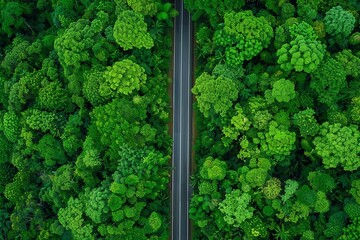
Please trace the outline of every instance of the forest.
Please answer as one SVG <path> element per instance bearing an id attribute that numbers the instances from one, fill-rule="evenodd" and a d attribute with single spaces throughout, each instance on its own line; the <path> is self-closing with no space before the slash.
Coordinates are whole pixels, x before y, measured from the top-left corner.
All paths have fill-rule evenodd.
<path id="1" fill-rule="evenodd" d="M 195 151 L 196 168 L 192 180 L 193 192 L 189 213 L 194 226 L 193 239 L 279 239 L 322 240 L 327 239 L 360 240 L 360 32 L 359 23 L 360 1 L 351 0 L 184 0 L 195 22 L 195 34 L 196 78 L 192 91 L 196 98 L 195 109 L 197 133 Z"/>
<path id="2" fill-rule="evenodd" d="M 44 0 L 0 0 L 0 201 L 0 239 L 78 240 L 105 239 L 169 239 L 169 191 L 171 151 L 172 140 L 168 128 L 170 116 L 168 86 L 171 81 L 168 74 L 171 63 L 171 34 L 173 18 L 177 13 L 171 3 L 157 0 Z"/>
<path id="3" fill-rule="evenodd" d="M 177 13 L 172 2 L 164 0 L 0 0 L 0 240 L 113 240 L 141 240 L 170 239 L 171 226 L 170 195 L 172 140 L 170 132 L 171 113 L 170 74 L 172 69 L 173 21 Z M 324 240 L 329 239 L 360 240 L 360 2 L 356 0 L 185 0 L 185 6 L 191 14 L 195 25 L 194 40 L 195 75 L 193 89 L 196 126 L 195 165 L 191 181 L 192 194 L 189 213 L 192 225 L 192 240 L 247 240 L 258 239 L 281 240 Z"/>

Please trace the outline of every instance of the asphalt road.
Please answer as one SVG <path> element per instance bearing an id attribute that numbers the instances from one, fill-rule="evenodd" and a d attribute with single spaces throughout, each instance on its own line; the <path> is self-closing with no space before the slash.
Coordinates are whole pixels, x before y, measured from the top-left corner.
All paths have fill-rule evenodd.
<path id="1" fill-rule="evenodd" d="M 192 103 L 191 99 L 192 75 L 192 22 L 189 14 L 184 8 L 183 0 L 175 0 L 175 7 L 179 13 L 175 20 L 174 29 L 174 58 L 173 93 L 173 142 L 172 165 L 173 165 L 172 180 L 172 240 L 185 240 L 189 239 L 189 218 L 188 214 L 190 195 L 190 187 L 189 183 L 190 173 L 191 143 L 191 125 Z"/>

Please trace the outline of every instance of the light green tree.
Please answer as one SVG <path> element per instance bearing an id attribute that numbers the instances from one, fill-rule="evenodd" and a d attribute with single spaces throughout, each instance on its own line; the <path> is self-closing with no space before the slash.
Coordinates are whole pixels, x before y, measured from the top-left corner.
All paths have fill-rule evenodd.
<path id="1" fill-rule="evenodd" d="M 196 79 L 195 84 L 192 91 L 197 97 L 197 101 L 199 106 L 199 110 L 202 112 L 205 117 L 209 117 L 215 114 L 220 114 L 221 116 L 225 116 L 228 110 L 232 107 L 233 103 L 238 97 L 239 91 L 236 83 L 232 79 L 221 77 L 215 78 L 207 73 L 203 73 Z"/>
<path id="2" fill-rule="evenodd" d="M 140 13 L 130 10 L 125 10 L 119 14 L 114 26 L 113 33 L 115 39 L 118 44 L 125 50 L 136 48 L 143 48 L 149 49 L 154 46 L 154 42 L 151 36 L 147 30 L 147 25 L 144 20 L 144 16 Z"/>
<path id="3" fill-rule="evenodd" d="M 224 14 L 224 27 L 216 31 L 214 37 L 214 41 L 215 45 L 225 47 L 226 62 L 231 66 L 236 67 L 240 66 L 245 60 L 249 60 L 259 54 L 262 50 L 268 46 L 274 34 L 272 27 L 265 17 L 255 17 L 251 11 L 247 10 L 236 13 L 232 11 Z"/>
<path id="4" fill-rule="evenodd" d="M 158 9 L 157 5 L 157 1 L 153 0 L 127 0 L 128 5 L 135 11 L 140 13 L 144 15 L 148 15 L 152 16 L 155 15 Z"/>
<path id="5" fill-rule="evenodd" d="M 296 96 L 295 87 L 294 83 L 289 80 L 283 79 L 281 79 L 274 82 L 272 92 L 272 96 L 279 102 L 288 102 Z"/>
<path id="6" fill-rule="evenodd" d="M 227 169 L 226 162 L 222 161 L 218 159 L 214 159 L 211 157 L 207 157 L 204 162 L 200 170 L 200 174 L 204 179 L 215 180 L 221 180 L 225 178 Z"/>
<path id="7" fill-rule="evenodd" d="M 104 72 L 103 77 L 105 82 L 100 85 L 100 95 L 107 97 L 109 96 L 114 97 L 120 95 L 120 94 L 127 95 L 131 94 L 134 90 L 139 90 L 141 86 L 145 83 L 146 79 L 145 69 L 134 62 L 128 59 L 123 60 L 115 63 L 112 67 L 108 67 L 106 72 Z"/>
<path id="8" fill-rule="evenodd" d="M 340 123 L 330 124 L 327 121 L 320 126 L 319 136 L 315 137 L 314 142 L 316 152 L 322 159 L 323 164 L 326 169 L 339 167 L 339 165 L 346 171 L 354 171 L 360 167 L 360 133 L 357 126 L 353 125 L 347 126 L 342 126 Z"/>
<path id="9" fill-rule="evenodd" d="M 252 218 L 253 214 L 254 208 L 250 206 L 251 202 L 251 195 L 247 193 L 243 193 L 238 189 L 232 191 L 232 192 L 225 195 L 225 199 L 220 203 L 219 204 L 219 209 L 222 213 L 225 221 L 230 225 L 235 227 L 239 227 L 245 220 Z"/>

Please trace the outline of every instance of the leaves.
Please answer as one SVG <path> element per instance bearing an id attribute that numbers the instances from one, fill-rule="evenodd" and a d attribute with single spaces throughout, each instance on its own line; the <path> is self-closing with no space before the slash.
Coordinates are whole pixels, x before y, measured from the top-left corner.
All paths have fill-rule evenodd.
<path id="1" fill-rule="evenodd" d="M 120 13 L 116 22 L 115 23 L 113 33 L 114 31 L 114 37 L 117 43 L 125 50 L 136 48 L 141 48 L 143 47 L 147 49 L 153 48 L 154 44 L 153 40 L 150 35 L 147 31 L 147 26 L 144 20 L 144 16 L 137 12 L 129 10 L 125 10 Z"/>
<path id="2" fill-rule="evenodd" d="M 135 90 L 139 91 L 142 85 L 144 85 L 146 80 L 145 70 L 141 66 L 128 59 L 126 59 L 115 63 L 112 67 L 108 67 L 107 71 L 104 72 L 103 77 L 106 81 L 100 85 L 100 94 L 104 97 L 108 97 L 109 93 L 113 97 L 117 96 L 120 94 L 129 95 Z"/>
<path id="3" fill-rule="evenodd" d="M 194 89 L 193 87 L 192 91 L 197 97 L 200 110 L 206 118 L 214 114 L 219 114 L 224 117 L 227 111 L 231 108 L 232 102 L 238 98 L 238 90 L 236 85 L 234 81 L 228 78 L 220 77 L 216 78 L 206 73 L 204 73 L 196 79 Z"/>

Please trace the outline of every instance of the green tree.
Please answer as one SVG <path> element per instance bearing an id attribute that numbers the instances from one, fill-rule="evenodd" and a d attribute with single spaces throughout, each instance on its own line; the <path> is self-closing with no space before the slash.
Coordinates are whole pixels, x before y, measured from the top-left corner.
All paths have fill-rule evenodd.
<path id="1" fill-rule="evenodd" d="M 24 27 L 26 23 L 26 20 L 23 15 L 29 14 L 31 11 L 31 9 L 29 5 L 24 3 L 20 3 L 15 1 L 9 1 L 1 8 L 1 12 L 0 16 L 1 16 L 2 29 L 8 36 L 12 36 L 15 32 Z"/>
<path id="2" fill-rule="evenodd" d="M 136 48 L 144 48 L 149 49 L 153 47 L 154 45 L 153 39 L 152 39 L 150 34 L 147 31 L 147 25 L 144 21 L 144 16 L 140 13 L 133 11 L 129 10 L 125 10 L 120 13 L 115 23 L 113 31 L 116 42 L 125 50 Z"/>
<path id="3" fill-rule="evenodd" d="M 233 191 L 225 195 L 225 199 L 219 203 L 219 209 L 222 213 L 226 222 L 230 225 L 235 227 L 239 227 L 245 220 L 253 218 L 253 213 L 255 209 L 250 205 L 252 199 L 250 194 L 246 193 L 242 193 L 239 189 Z"/>
<path id="4" fill-rule="evenodd" d="M 120 95 L 120 94 L 127 95 L 131 94 L 135 90 L 140 90 L 140 87 L 145 84 L 146 78 L 145 69 L 140 66 L 132 61 L 128 59 L 123 60 L 115 63 L 112 67 L 108 67 L 106 72 L 104 72 L 103 77 L 105 81 L 100 86 L 100 95 L 106 97 L 109 95 L 113 97 Z"/>
<path id="5" fill-rule="evenodd" d="M 40 107 L 44 110 L 52 111 L 54 110 L 56 111 L 63 110 L 68 107 L 70 103 L 69 101 L 69 97 L 66 90 L 63 88 L 59 82 L 49 82 L 51 83 L 44 84 L 44 85 L 39 91 L 37 101 Z"/>
<path id="6" fill-rule="evenodd" d="M 60 63 L 63 67 L 65 72 L 65 76 L 70 77 L 74 74 L 76 75 L 83 64 L 90 61 L 92 48 L 95 43 L 94 37 L 102 30 L 94 27 L 89 20 L 83 19 L 79 19 L 78 21 L 72 22 L 66 30 L 55 40 L 54 45 L 54 49 L 58 54 Z"/>
<path id="7" fill-rule="evenodd" d="M 91 116 L 97 128 L 101 135 L 100 139 L 102 143 L 115 149 L 118 149 L 119 144 L 127 143 L 132 146 L 141 146 L 155 141 L 157 132 L 155 128 L 149 125 L 146 121 L 147 116 L 146 113 L 146 109 L 137 106 L 131 101 L 123 99 L 115 99 L 111 102 L 102 106 L 96 107 L 91 114 Z"/>
<path id="8" fill-rule="evenodd" d="M 294 83 L 288 80 L 284 79 L 281 79 L 274 82 L 272 91 L 272 95 L 277 101 L 282 102 L 288 102 L 296 96 L 295 87 Z"/>
<path id="9" fill-rule="evenodd" d="M 314 172 L 309 172 L 309 174 L 307 178 L 310 183 L 310 185 L 314 190 L 319 191 L 326 193 L 331 191 L 336 188 L 336 183 L 334 178 L 327 174 L 319 171 L 312 171 Z"/>
<path id="10" fill-rule="evenodd" d="M 315 146 L 316 153 L 322 158 L 322 161 L 326 169 L 339 167 L 339 165 L 346 171 L 354 171 L 360 167 L 360 160 L 359 158 L 360 150 L 359 146 L 360 142 L 360 133 L 357 126 L 353 125 L 347 126 L 342 126 L 340 123 L 330 124 L 327 121 L 320 126 L 319 136 L 315 137 L 313 143 Z"/>
<path id="11" fill-rule="evenodd" d="M 299 112 L 293 115 L 293 121 L 294 125 L 298 126 L 300 131 L 301 136 L 305 137 L 308 136 L 314 136 L 318 133 L 319 127 L 319 126 L 314 116 L 315 112 L 313 109 L 307 108 L 308 109 Z"/>
<path id="12" fill-rule="evenodd" d="M 272 178 L 268 180 L 262 188 L 262 191 L 266 198 L 269 199 L 274 199 L 278 197 L 282 189 L 281 186 L 281 182 L 279 179 L 275 178 Z"/>
<path id="13" fill-rule="evenodd" d="M 195 81 L 195 85 L 191 91 L 196 95 L 199 108 L 205 117 L 209 117 L 215 114 L 219 114 L 224 117 L 229 109 L 232 107 L 233 103 L 238 97 L 239 91 L 236 83 L 232 80 L 228 78 L 220 77 L 216 78 L 206 73 L 202 73 Z"/>
<path id="14" fill-rule="evenodd" d="M 343 41 L 343 39 L 348 37 L 350 35 L 354 28 L 355 24 L 355 18 L 350 12 L 346 11 L 339 5 L 339 6 L 334 7 L 327 11 L 324 20 L 326 32 L 331 36 L 335 38 L 336 41 Z"/>
<path id="15" fill-rule="evenodd" d="M 127 0 L 128 5 L 135 11 L 140 13 L 146 16 L 147 15 L 148 15 L 152 16 L 156 14 L 158 9 L 157 1 L 153 0 L 140 1 L 138 0 Z"/>
<path id="16" fill-rule="evenodd" d="M 149 217 L 148 221 L 151 228 L 153 232 L 155 232 L 161 227 L 162 223 L 161 215 L 160 215 L 156 212 L 152 212 Z"/>
<path id="17" fill-rule="evenodd" d="M 318 66 L 322 60 L 324 56 L 325 52 L 325 46 L 320 42 L 316 40 L 307 38 L 302 35 L 298 35 L 296 38 L 289 43 L 285 43 L 276 53 L 278 57 L 278 63 L 283 70 L 288 71 L 294 70 L 298 72 L 303 71 L 307 73 L 313 72 Z"/>
<path id="18" fill-rule="evenodd" d="M 238 13 L 232 12 L 225 13 L 224 18 L 224 28 L 215 32 L 214 37 L 214 41 L 215 45 L 225 47 L 226 63 L 231 66 L 238 67 L 246 60 L 250 60 L 261 52 L 265 48 L 269 45 L 270 41 L 274 35 L 272 27 L 264 17 L 254 17 L 252 11 L 243 11 Z"/>
<path id="19" fill-rule="evenodd" d="M 358 179 L 351 181 L 351 188 L 349 192 L 351 194 L 358 204 L 360 204 L 360 180 Z"/>
<path id="20" fill-rule="evenodd" d="M 313 77 L 310 83 L 310 88 L 315 90 L 318 95 L 319 101 L 326 104 L 330 107 L 335 107 L 337 102 L 342 99 L 342 91 L 346 89 L 347 85 L 345 68 L 343 68 L 339 62 L 332 58 L 330 58 L 320 64 L 316 71 L 313 72 Z"/>
<path id="21" fill-rule="evenodd" d="M 259 139 L 255 139 L 260 141 L 261 146 L 261 150 L 262 150 L 267 154 L 274 157 L 276 161 L 281 161 L 285 160 L 285 158 L 291 154 L 291 151 L 295 149 L 296 134 L 287 130 L 281 129 L 282 126 L 278 124 L 274 121 L 271 121 L 269 125 L 269 131 L 265 133 L 258 133 Z"/>
<path id="22" fill-rule="evenodd" d="M 56 164 L 63 164 L 67 161 L 67 157 L 61 143 L 58 139 L 55 139 L 52 135 L 48 134 L 45 134 L 41 139 L 37 145 L 36 148 L 41 156 L 44 160 L 46 165 L 51 166 L 55 165 Z"/>
<path id="23" fill-rule="evenodd" d="M 72 234 L 73 239 L 79 240 L 82 239 L 95 239 L 92 234 L 93 230 L 93 226 L 85 223 L 83 218 L 84 204 L 79 199 L 75 199 L 71 197 L 68 202 L 66 207 L 65 208 L 61 208 L 58 213 L 58 218 L 61 225 L 66 229 L 70 230 Z"/>
<path id="24" fill-rule="evenodd" d="M 16 142 L 19 136 L 20 132 L 20 119 L 17 114 L 13 111 L 9 111 L 5 113 L 3 117 L 3 129 L 5 137 L 11 142 Z"/>
<path id="25" fill-rule="evenodd" d="M 101 84 L 104 84 L 105 80 L 103 74 L 104 76 L 104 71 L 101 71 L 101 70 L 94 67 L 94 68 L 91 69 L 93 70 L 85 71 L 83 75 L 84 77 L 84 81 L 82 89 L 82 92 L 85 98 L 95 107 L 105 103 L 106 98 L 103 97 L 100 93 L 100 88 Z"/>
<path id="26" fill-rule="evenodd" d="M 98 224 L 99 224 L 106 221 L 108 215 L 109 209 L 107 205 L 107 200 L 109 197 L 109 193 L 108 189 L 102 188 L 96 188 L 94 189 L 87 189 L 86 188 L 84 197 L 85 201 L 85 214 L 89 217 L 90 217 L 92 221 Z"/>
<path id="27" fill-rule="evenodd" d="M 226 167 L 226 162 L 222 161 L 218 159 L 214 159 L 211 157 L 207 157 L 204 162 L 200 170 L 200 175 L 201 173 L 202 178 L 212 180 L 221 180 L 225 178 L 227 166 Z"/>

